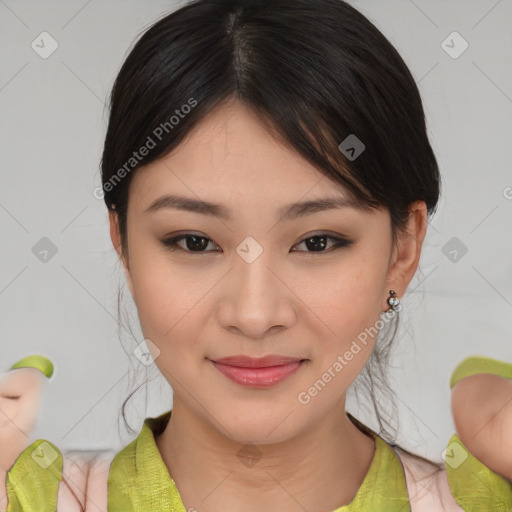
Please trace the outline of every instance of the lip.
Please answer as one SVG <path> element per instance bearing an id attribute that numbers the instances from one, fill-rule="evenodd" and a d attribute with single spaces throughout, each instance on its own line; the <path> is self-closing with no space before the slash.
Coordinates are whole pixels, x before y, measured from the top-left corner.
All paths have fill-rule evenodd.
<path id="1" fill-rule="evenodd" d="M 227 357 L 213 360 L 215 362 L 237 367 L 252 368 L 260 368 L 283 365 L 301 361 L 303 359 L 296 357 L 291 357 L 279 355 L 268 355 L 263 357 L 257 358 L 241 355 Z"/>
<path id="2" fill-rule="evenodd" d="M 270 355 L 259 358 L 253 358 L 245 356 L 232 356 L 210 361 L 224 376 L 236 383 L 241 385 L 262 388 L 270 387 L 283 381 L 292 375 L 302 366 L 304 359 L 277 355 Z"/>

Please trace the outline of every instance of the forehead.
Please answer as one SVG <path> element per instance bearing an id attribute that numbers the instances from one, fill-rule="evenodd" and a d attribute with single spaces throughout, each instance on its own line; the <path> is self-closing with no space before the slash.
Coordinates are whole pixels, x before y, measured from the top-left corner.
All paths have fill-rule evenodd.
<path id="1" fill-rule="evenodd" d="M 353 198 L 348 190 L 340 184 L 334 182 L 317 169 L 293 148 L 278 138 L 253 110 L 236 100 L 218 106 L 194 127 L 181 144 L 165 157 L 139 169 L 134 176 L 130 188 L 135 188 L 138 194 L 131 194 L 130 202 L 170 191 L 227 201 L 234 196 L 238 198 L 244 197 L 262 201 L 284 203 L 308 198 L 323 197 L 327 194 Z"/>

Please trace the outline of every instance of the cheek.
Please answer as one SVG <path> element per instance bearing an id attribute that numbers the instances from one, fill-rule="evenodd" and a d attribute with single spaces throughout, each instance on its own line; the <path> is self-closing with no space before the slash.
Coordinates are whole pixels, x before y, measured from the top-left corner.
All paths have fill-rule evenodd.
<path id="1" fill-rule="evenodd" d="M 174 388 L 176 376 L 180 382 L 180 368 L 193 368 L 193 362 L 189 359 L 194 352 L 190 350 L 197 338 L 197 333 L 193 332 L 194 318 L 193 299 L 183 282 L 184 278 L 166 269 L 154 265 L 143 269 L 139 268 L 132 274 L 134 289 L 134 296 L 141 328 L 144 338 L 150 340 L 158 349 L 159 353 L 154 362 L 163 376 Z"/>
<path id="2" fill-rule="evenodd" d="M 336 272 L 324 279 L 321 287 L 317 289 L 316 298 L 311 297 L 311 303 L 315 304 L 313 309 L 317 312 L 322 331 L 326 334 L 318 338 L 317 356 L 323 369 L 328 368 L 341 358 L 345 379 L 353 380 L 364 366 L 370 356 L 376 342 L 382 309 L 382 289 L 385 281 L 386 269 L 383 260 L 374 256 L 364 257 L 358 255 L 346 260 L 345 265 L 339 267 Z"/>
<path id="3" fill-rule="evenodd" d="M 169 268 L 147 265 L 143 268 L 138 268 L 132 275 L 134 291 L 134 298 L 137 308 L 142 329 L 146 337 L 159 339 L 168 335 L 172 337 L 174 331 L 178 328 L 177 324 L 190 311 L 194 304 L 194 298 L 201 293 L 200 285 L 189 281 L 181 272 L 172 272 Z"/>
<path id="4" fill-rule="evenodd" d="M 183 360 L 190 352 L 190 348 L 199 338 L 199 331 L 204 324 L 201 315 L 208 306 L 209 290 L 215 285 L 215 279 L 206 273 L 199 279 L 194 265 L 173 265 L 165 251 L 157 249 L 145 250 L 136 247 L 130 254 L 130 269 L 134 293 L 134 298 L 141 327 L 144 337 L 149 339 L 161 350 L 158 363 L 168 365 L 167 361 Z"/>
<path id="5" fill-rule="evenodd" d="M 317 275 L 314 297 L 310 297 L 311 301 L 316 303 L 316 307 L 327 324 L 337 327 L 336 334 L 344 337 L 355 328 L 375 319 L 380 314 L 382 306 L 382 289 L 386 275 L 385 261 L 373 255 L 354 253 L 348 257 L 340 264 L 321 276 Z M 343 326 L 343 330 L 339 330 Z"/>

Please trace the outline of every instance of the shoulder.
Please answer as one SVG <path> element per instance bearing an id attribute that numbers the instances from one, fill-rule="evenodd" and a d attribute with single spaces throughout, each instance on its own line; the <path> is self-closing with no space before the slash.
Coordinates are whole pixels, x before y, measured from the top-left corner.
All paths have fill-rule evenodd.
<path id="1" fill-rule="evenodd" d="M 6 474 L 5 482 L 7 498 L 7 512 L 17 511 L 32 512 L 40 509 L 38 503 L 44 502 L 46 508 L 42 510 L 54 510 L 56 506 L 57 494 L 59 483 L 62 477 L 62 455 L 58 448 L 48 441 L 40 439 L 30 445 L 22 451 Z"/>
<path id="2" fill-rule="evenodd" d="M 60 482 L 58 492 L 57 511 L 74 512 L 83 510 L 87 512 L 98 512 L 107 510 L 108 477 L 111 463 L 115 455 L 115 451 L 74 451 L 64 454 L 63 462 L 62 478 Z"/>
<path id="3" fill-rule="evenodd" d="M 34 512 L 43 510 L 41 506 L 43 502 L 45 511 L 55 510 L 69 512 L 97 512 L 107 510 L 107 484 L 110 465 L 116 452 L 110 451 L 75 451 L 64 454 L 51 442 L 41 439 L 28 446 L 18 457 L 6 476 L 7 512 L 15 511 Z"/>
<path id="4" fill-rule="evenodd" d="M 450 439 L 445 454 L 445 464 L 448 481 L 452 494 L 465 511 L 478 512 L 485 510 L 500 512 L 510 512 L 512 508 L 512 484 L 499 474 L 493 471 L 474 456 L 457 435 L 453 434 Z"/>
<path id="5" fill-rule="evenodd" d="M 510 512 L 512 508 L 512 485 L 500 475 L 494 472 L 483 464 L 470 453 L 455 433 L 451 438 L 445 451 L 445 459 L 444 464 L 438 465 L 416 457 L 400 449 L 395 447 L 395 451 L 398 455 L 403 465 L 411 506 L 411 512 L 429 512 L 433 510 L 452 512 Z"/>
<path id="6" fill-rule="evenodd" d="M 465 512 L 456 501 L 453 496 L 450 489 L 447 476 L 446 469 L 435 464 L 413 456 L 399 448 L 395 448 L 395 452 L 399 455 L 404 471 L 406 479 L 406 483 L 411 507 L 411 512 L 429 512 L 433 511 L 460 512 Z"/>
<path id="7" fill-rule="evenodd" d="M 57 512 L 103 512 L 110 509 L 112 504 L 116 505 L 116 510 L 131 510 L 131 502 L 126 495 L 126 489 L 133 491 L 139 481 L 136 466 L 137 457 L 145 468 L 144 462 L 149 461 L 147 449 L 152 447 L 154 443 L 151 429 L 145 424 L 138 436 L 118 452 L 112 451 L 75 451 L 66 453 L 63 459 L 63 477 L 59 486 Z M 148 474 L 146 483 L 150 486 L 154 475 Z M 125 504 L 130 506 L 123 508 Z"/>

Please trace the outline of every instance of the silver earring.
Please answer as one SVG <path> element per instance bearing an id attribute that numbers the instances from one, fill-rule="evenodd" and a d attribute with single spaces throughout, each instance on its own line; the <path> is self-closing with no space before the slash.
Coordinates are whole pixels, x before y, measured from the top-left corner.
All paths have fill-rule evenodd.
<path id="1" fill-rule="evenodd" d="M 388 305 L 389 305 L 392 310 L 397 310 L 400 304 L 400 300 L 394 290 L 389 290 L 389 295 L 390 295 L 387 300 Z"/>

